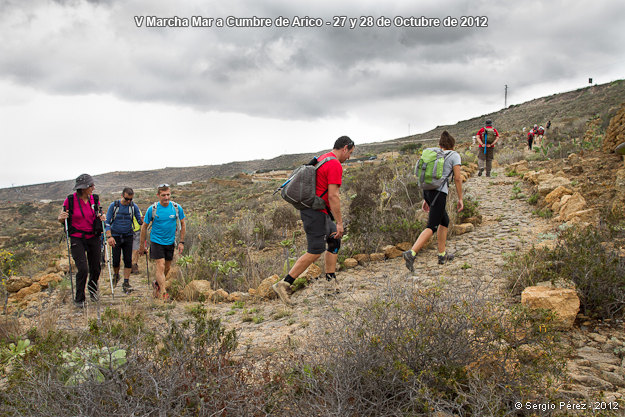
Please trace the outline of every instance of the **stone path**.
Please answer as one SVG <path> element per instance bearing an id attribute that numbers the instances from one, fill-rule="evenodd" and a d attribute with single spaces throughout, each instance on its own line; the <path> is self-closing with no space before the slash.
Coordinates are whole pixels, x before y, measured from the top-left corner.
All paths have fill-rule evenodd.
<path id="1" fill-rule="evenodd" d="M 511 199 L 515 183 L 528 195 L 528 190 L 520 179 L 504 177 L 503 170 L 497 169 L 495 177 L 471 177 L 465 185 L 465 193 L 480 201 L 479 210 L 484 220 L 473 232 L 449 238 L 448 250 L 456 253 L 456 260 L 443 266 L 437 264 L 435 243 L 417 255 L 414 274 L 409 274 L 401 258 L 360 266 L 337 274 L 342 289 L 339 294 L 326 295 L 328 285 L 323 278 L 293 295 L 294 306 L 289 307 L 276 300 L 239 303 L 205 304 L 211 315 L 221 318 L 226 327 L 237 329 L 240 342 L 240 353 L 273 352 L 304 346 L 311 333 L 322 331 L 327 324 L 328 314 L 335 309 L 348 309 L 385 289 L 393 281 L 414 283 L 420 286 L 427 286 L 439 281 L 441 277 L 453 279 L 459 290 L 479 282 L 492 296 L 501 297 L 505 282 L 501 269 L 506 264 L 506 254 L 524 250 L 544 239 L 552 239 L 556 224 L 531 214 L 533 207 L 523 199 Z M 564 342 L 573 348 L 568 367 L 572 382 L 564 387 L 574 397 L 599 400 L 599 390 L 603 391 L 605 400 L 621 399 L 625 394 L 625 333 L 621 322 L 620 329 L 588 321 L 563 336 Z M 137 290 L 131 296 L 122 295 L 120 289 L 115 300 L 110 299 L 110 290 L 103 289 L 100 312 L 109 305 L 128 310 L 151 309 L 160 321 L 166 311 L 174 317 L 183 317 L 186 309 L 195 304 L 182 302 L 167 304 L 151 301 L 146 276 L 142 274 L 131 281 Z M 31 311 L 32 326 L 43 320 L 56 320 L 70 327 L 85 328 L 89 318 L 97 317 L 96 305 L 92 304 L 85 310 L 70 310 L 53 307 L 47 313 L 36 315 Z"/>

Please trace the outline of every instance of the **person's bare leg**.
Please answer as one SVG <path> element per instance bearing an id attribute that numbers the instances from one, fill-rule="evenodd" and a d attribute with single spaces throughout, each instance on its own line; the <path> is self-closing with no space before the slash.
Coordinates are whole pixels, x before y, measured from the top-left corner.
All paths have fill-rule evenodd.
<path id="1" fill-rule="evenodd" d="M 338 258 L 338 254 L 334 254 L 330 252 L 326 251 L 324 256 L 325 268 L 325 273 L 334 273 L 336 270 L 336 266 Z"/>
<path id="2" fill-rule="evenodd" d="M 157 283 L 159 287 L 157 291 L 155 291 L 154 295 L 157 299 L 161 297 L 165 290 L 165 266 L 166 262 L 164 258 L 155 260 L 156 269 L 155 278 Z"/>
<path id="3" fill-rule="evenodd" d="M 294 278 L 297 278 L 302 273 L 314 262 L 322 255 L 320 254 L 312 254 L 307 252 L 298 259 L 289 272 L 289 275 Z"/>
<path id="4" fill-rule="evenodd" d="M 445 252 L 446 246 L 446 241 L 448 232 L 448 228 L 440 225 L 437 231 L 438 248 L 438 252 L 439 254 Z"/>
<path id="5" fill-rule="evenodd" d="M 433 235 L 434 232 L 429 228 L 425 228 L 421 233 L 413 245 L 411 249 L 416 253 L 418 253 L 425 245 Z"/>

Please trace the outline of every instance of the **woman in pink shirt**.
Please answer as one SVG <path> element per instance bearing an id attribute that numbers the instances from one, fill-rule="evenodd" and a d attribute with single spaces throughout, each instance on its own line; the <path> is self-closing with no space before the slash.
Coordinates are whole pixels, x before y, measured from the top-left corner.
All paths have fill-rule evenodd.
<path id="1" fill-rule="evenodd" d="M 98 300 L 98 281 L 100 273 L 101 236 L 102 230 L 101 221 L 105 221 L 105 216 L 97 213 L 100 211 L 99 197 L 93 194 L 95 186 L 92 176 L 82 173 L 77 179 L 74 187 L 75 193 L 68 196 L 58 217 L 58 221 L 63 224 L 67 218 L 71 247 L 71 253 L 78 270 L 76 276 L 76 291 L 74 302 L 79 307 L 83 307 L 85 300 L 85 288 L 88 274 L 89 278 L 88 288 L 92 302 Z"/>

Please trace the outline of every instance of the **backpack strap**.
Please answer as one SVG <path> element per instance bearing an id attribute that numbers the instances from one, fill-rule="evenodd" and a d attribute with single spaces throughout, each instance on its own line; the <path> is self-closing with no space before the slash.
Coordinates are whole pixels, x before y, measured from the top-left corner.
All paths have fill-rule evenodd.
<path id="1" fill-rule="evenodd" d="M 323 165 L 327 162 L 331 160 L 335 160 L 338 158 L 334 157 L 327 157 L 319 161 L 316 162 L 318 163 L 314 164 L 315 166 L 315 170 L 317 170 Z M 329 191 L 329 187 L 318 197 L 322 197 L 321 198 Z M 317 158 L 313 158 L 316 160 L 317 160 Z"/>
<path id="2" fill-rule="evenodd" d="M 114 202 L 114 209 L 112 217 L 112 218 L 110 223 L 111 227 L 114 222 L 118 213 L 120 206 L 120 201 L 119 199 Z"/>

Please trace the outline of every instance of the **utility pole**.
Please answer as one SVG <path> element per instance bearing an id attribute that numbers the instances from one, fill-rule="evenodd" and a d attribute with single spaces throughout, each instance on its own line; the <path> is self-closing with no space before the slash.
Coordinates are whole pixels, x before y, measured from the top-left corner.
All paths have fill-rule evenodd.
<path id="1" fill-rule="evenodd" d="M 505 87 L 504 102 L 504 109 L 507 108 L 507 93 L 508 87 L 506 83 Z"/>

